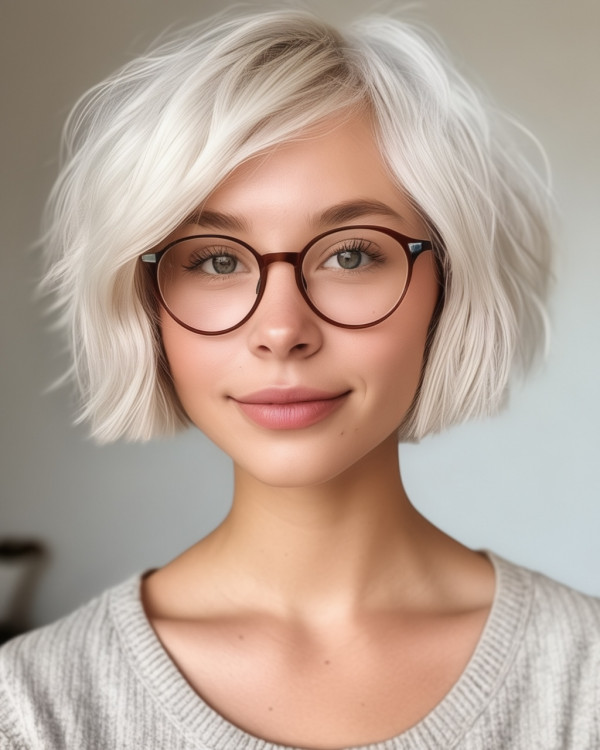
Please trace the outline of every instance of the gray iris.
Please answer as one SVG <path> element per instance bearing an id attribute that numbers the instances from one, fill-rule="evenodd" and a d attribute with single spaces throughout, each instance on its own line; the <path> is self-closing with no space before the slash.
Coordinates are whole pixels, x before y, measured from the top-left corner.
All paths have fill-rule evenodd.
<path id="1" fill-rule="evenodd" d="M 341 268 L 348 269 L 352 269 L 356 268 L 360 265 L 361 255 L 360 251 L 354 250 L 346 250 L 338 253 L 338 261 Z"/>

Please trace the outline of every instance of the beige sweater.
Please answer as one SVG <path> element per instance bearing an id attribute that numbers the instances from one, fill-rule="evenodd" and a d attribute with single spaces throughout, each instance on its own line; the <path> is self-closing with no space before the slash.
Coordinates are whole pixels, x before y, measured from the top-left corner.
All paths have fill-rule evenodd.
<path id="1" fill-rule="evenodd" d="M 216 713 L 190 688 L 162 648 L 144 614 L 139 595 L 139 576 L 109 591 L 61 621 L 17 639 L 0 649 L 0 749 L 7 750 L 275 750 L 280 747 L 248 735 Z M 451 691 L 422 721 L 397 737 L 369 746 L 369 750 L 416 750 L 448 748 L 471 750 L 546 750 L 555 749 L 598 750 L 600 746 L 600 600 L 582 595 L 550 580 L 491 555 L 497 574 L 496 597 L 484 632 L 469 665 Z"/>

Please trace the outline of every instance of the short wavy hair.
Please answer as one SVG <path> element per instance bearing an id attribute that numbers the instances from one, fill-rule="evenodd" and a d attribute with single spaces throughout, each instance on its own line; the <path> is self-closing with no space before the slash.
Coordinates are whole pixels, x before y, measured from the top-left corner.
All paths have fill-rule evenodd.
<path id="1" fill-rule="evenodd" d="M 235 16 L 221 15 L 175 34 L 86 93 L 75 106 L 64 129 L 63 166 L 47 204 L 44 238 L 49 260 L 44 285 L 54 293 L 72 346 L 74 376 L 81 394 L 80 420 L 90 420 L 92 434 L 102 443 L 122 437 L 139 441 L 171 433 L 190 423 L 175 393 L 162 347 L 154 302 L 137 258 L 158 244 L 189 216 L 236 166 L 265 149 L 292 139 L 308 127 L 333 117 L 364 111 L 370 114 L 380 151 L 391 174 L 425 220 L 439 250 L 443 281 L 443 306 L 432 328 L 418 393 L 399 435 L 411 441 L 463 420 L 496 412 L 504 403 L 513 368 L 527 370 L 546 345 L 547 323 L 544 308 L 551 272 L 551 202 L 546 182 L 515 147 L 514 123 L 494 110 L 448 61 L 439 44 L 418 28 L 390 17 L 375 16 L 359 19 L 342 32 L 304 11 L 283 10 Z"/>

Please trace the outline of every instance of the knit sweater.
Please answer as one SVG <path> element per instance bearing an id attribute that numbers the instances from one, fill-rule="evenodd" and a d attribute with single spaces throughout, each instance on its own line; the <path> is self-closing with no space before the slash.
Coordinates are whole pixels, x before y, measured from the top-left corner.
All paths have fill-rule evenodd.
<path id="1" fill-rule="evenodd" d="M 275 750 L 282 747 L 251 736 L 219 715 L 194 692 L 164 651 L 145 615 L 140 598 L 140 575 L 108 591 L 60 622 L 13 640 L 0 649 L 0 750 Z M 600 602 L 490 554 L 496 573 L 496 594 L 483 634 L 463 674 L 442 701 L 421 722 L 394 738 L 368 746 L 370 750 L 418 750 L 448 748 L 471 750 L 600 749 Z"/>

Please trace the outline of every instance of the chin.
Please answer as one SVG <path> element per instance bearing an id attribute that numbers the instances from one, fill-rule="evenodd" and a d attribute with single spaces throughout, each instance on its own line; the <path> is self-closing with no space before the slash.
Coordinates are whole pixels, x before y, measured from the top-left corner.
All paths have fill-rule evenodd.
<path id="1" fill-rule="evenodd" d="M 238 460 L 233 459 L 238 477 L 245 475 L 266 486 L 291 489 L 314 488 L 331 483 L 351 481 L 356 477 L 356 472 L 366 469 L 366 464 L 373 462 L 372 469 L 381 467 L 380 461 L 389 457 L 393 451 L 397 457 L 397 439 L 395 430 L 381 441 L 375 440 L 374 444 L 362 445 L 343 440 L 319 446 L 286 445 L 272 446 L 266 455 L 256 456 L 246 453 Z"/>
<path id="2" fill-rule="evenodd" d="M 293 489 L 312 488 L 329 483 L 345 472 L 334 473 L 324 470 L 315 470 L 311 471 L 301 466 L 296 469 L 289 470 L 282 467 L 277 467 L 278 470 L 262 472 L 250 472 L 246 469 L 243 469 L 245 472 L 251 474 L 255 480 L 266 486 L 275 488 L 286 489 Z"/>

